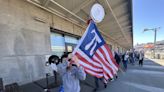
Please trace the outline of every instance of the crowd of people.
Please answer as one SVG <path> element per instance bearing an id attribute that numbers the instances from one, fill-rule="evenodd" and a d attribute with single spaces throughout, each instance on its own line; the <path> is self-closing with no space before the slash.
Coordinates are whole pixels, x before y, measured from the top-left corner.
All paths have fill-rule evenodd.
<path id="1" fill-rule="evenodd" d="M 118 65 L 120 65 L 120 62 L 122 62 L 124 70 L 125 71 L 126 71 L 128 66 L 127 67 L 128 63 L 129 63 L 133 65 L 138 62 L 139 66 L 143 66 L 144 54 L 144 52 L 142 51 L 136 51 L 129 50 L 129 51 L 124 52 L 126 53 L 119 53 L 115 51 L 114 53 L 114 57 Z"/>
<path id="2" fill-rule="evenodd" d="M 53 70 L 54 75 L 55 79 L 56 79 L 56 74 L 59 73 L 62 78 L 62 86 L 60 88 L 59 92 L 80 92 L 80 80 L 85 80 L 86 78 L 86 74 L 83 68 L 84 67 L 81 67 L 76 56 L 72 56 L 72 53 L 63 53 L 65 54 L 61 56 L 61 59 L 60 59 L 57 57 L 52 55 L 49 59 L 49 63 L 51 67 Z M 115 58 L 116 62 L 119 66 L 119 70 L 122 70 L 121 65 L 122 65 L 124 71 L 126 71 L 128 67 L 127 67 L 129 62 L 130 64 L 134 65 L 137 61 L 140 66 L 144 66 L 143 65 L 144 54 L 143 51 L 137 52 L 139 51 L 136 51 L 134 52 L 130 50 L 131 51 L 127 51 L 124 53 L 118 53 L 116 50 L 113 54 L 114 58 Z M 118 77 L 117 75 L 114 76 L 116 77 L 107 81 L 102 78 L 100 78 L 94 77 L 95 81 L 95 86 L 96 86 L 94 90 L 96 92 L 96 91 L 99 87 L 99 83 L 98 82 L 99 80 L 103 82 L 105 88 L 107 87 L 107 83 L 110 81 L 112 81 Z M 57 80 L 55 80 L 56 83 Z"/>

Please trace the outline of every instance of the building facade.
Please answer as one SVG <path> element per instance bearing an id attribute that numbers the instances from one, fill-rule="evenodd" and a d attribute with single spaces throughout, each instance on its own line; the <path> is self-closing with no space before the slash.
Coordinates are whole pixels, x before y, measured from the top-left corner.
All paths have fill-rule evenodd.
<path id="1" fill-rule="evenodd" d="M 72 51 L 78 42 L 78 41 L 85 31 L 86 26 L 85 28 L 81 25 L 75 23 L 65 18 L 58 15 L 56 15 L 51 12 L 45 10 L 30 3 L 25 0 L 0 0 L 0 77 L 3 78 L 4 84 L 9 84 L 15 82 L 16 82 L 20 84 L 24 84 L 43 78 L 45 78 L 45 68 L 46 56 L 54 54 L 59 56 L 59 57 L 66 51 Z M 116 42 L 109 38 L 107 38 L 104 34 L 103 36 L 113 51 L 119 47 L 122 53 L 126 48 L 123 47 Z"/>

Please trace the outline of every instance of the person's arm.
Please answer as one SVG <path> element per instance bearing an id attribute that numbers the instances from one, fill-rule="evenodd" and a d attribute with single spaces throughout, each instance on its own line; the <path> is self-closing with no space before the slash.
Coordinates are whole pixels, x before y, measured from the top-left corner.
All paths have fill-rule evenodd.
<path id="1" fill-rule="evenodd" d="M 77 58 L 75 55 L 72 59 L 77 66 L 76 77 L 81 80 L 85 80 L 86 78 L 86 74 L 82 66 L 80 66 L 78 58 Z"/>
<path id="2" fill-rule="evenodd" d="M 86 78 L 86 74 L 82 66 L 78 66 L 80 67 L 77 67 L 77 71 L 76 75 L 77 73 L 77 78 L 81 80 L 85 80 Z"/>

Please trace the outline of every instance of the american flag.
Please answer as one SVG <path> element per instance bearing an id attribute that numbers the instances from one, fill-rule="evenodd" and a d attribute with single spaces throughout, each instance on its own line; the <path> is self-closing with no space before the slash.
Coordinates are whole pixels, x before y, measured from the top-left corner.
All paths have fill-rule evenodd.
<path id="1" fill-rule="evenodd" d="M 115 74 L 116 75 L 118 70 L 118 66 L 114 58 L 110 49 L 106 43 L 98 30 L 98 29 L 93 21 L 91 21 L 86 30 L 84 34 L 80 40 L 78 45 L 76 47 L 73 52 L 73 55 L 75 55 L 79 58 L 79 62 L 82 67 L 84 67 L 85 72 L 89 74 L 97 77 L 98 78 L 105 78 L 107 81 L 109 78 L 113 78 Z"/>

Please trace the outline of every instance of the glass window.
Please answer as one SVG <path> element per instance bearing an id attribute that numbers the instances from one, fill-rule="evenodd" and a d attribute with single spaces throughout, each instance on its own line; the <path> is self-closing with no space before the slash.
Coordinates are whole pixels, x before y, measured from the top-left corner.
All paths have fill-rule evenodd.
<path id="1" fill-rule="evenodd" d="M 55 33 L 52 32 L 51 35 L 51 47 L 52 53 L 53 55 L 57 55 L 57 56 L 61 57 L 61 56 L 65 51 L 65 39 L 64 38 L 61 34 Z"/>
<path id="2" fill-rule="evenodd" d="M 67 45 L 66 50 L 67 48 L 67 52 L 72 52 L 73 50 L 73 46 L 69 45 Z"/>
<path id="3" fill-rule="evenodd" d="M 65 36 L 65 43 L 78 44 L 78 42 L 77 38 L 69 36 Z"/>
<path id="4" fill-rule="evenodd" d="M 65 35 L 65 39 L 66 51 L 68 52 L 72 52 L 78 43 L 78 39 L 74 37 L 66 36 Z"/>

